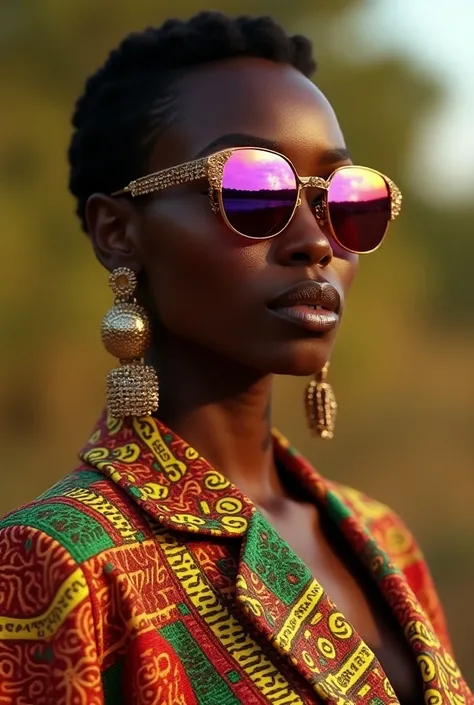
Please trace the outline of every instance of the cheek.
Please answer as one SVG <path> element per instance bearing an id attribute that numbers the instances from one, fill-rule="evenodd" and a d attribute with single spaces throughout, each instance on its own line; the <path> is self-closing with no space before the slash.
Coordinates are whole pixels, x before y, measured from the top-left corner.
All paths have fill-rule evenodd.
<path id="1" fill-rule="evenodd" d="M 358 272 L 359 260 L 359 256 L 349 252 L 342 250 L 339 252 L 334 251 L 334 258 L 332 262 L 332 267 L 337 273 L 344 294 L 346 297 Z"/>
<path id="2" fill-rule="evenodd" d="M 245 293 L 250 291 L 255 277 L 265 268 L 268 246 L 267 242 L 257 244 L 239 237 L 227 228 L 220 217 L 211 212 L 209 202 L 205 197 L 194 196 L 185 200 L 181 199 L 151 206 L 144 220 L 142 244 L 142 255 L 150 292 L 159 316 L 165 326 L 175 328 L 175 321 L 183 317 L 194 317 L 195 322 L 205 313 L 210 322 L 221 319 L 225 309 L 231 308 L 237 313 L 238 309 L 244 306 Z"/>

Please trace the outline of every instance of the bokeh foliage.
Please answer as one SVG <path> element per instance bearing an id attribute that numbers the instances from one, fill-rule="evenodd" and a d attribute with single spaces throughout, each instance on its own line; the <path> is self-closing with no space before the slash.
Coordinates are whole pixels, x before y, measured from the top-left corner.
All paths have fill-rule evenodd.
<path id="1" fill-rule="evenodd" d="M 316 81 L 334 103 L 354 158 L 391 175 L 405 193 L 404 211 L 381 251 L 363 260 L 332 367 L 332 377 L 340 408 L 336 441 L 321 446 L 306 433 L 302 409 L 303 380 L 279 379 L 275 396 L 275 421 L 323 472 L 373 494 L 397 508 L 419 537 L 446 605 L 458 657 L 466 675 L 474 683 L 474 667 L 470 652 L 474 618 L 468 609 L 474 588 L 473 441 L 471 430 L 474 407 L 474 338 L 471 325 L 474 299 L 472 280 L 474 207 L 472 202 L 441 207 L 430 197 L 428 180 L 423 199 L 410 186 L 408 159 L 423 117 L 443 99 L 443 87 L 400 56 L 361 62 L 349 36 L 339 36 L 340 20 L 364 0 L 301 0 L 289 4 L 251 0 L 214 2 L 212 7 L 233 13 L 272 13 L 290 29 L 312 35 L 321 67 Z M 67 191 L 66 155 L 71 110 L 86 77 L 104 59 L 108 50 L 126 33 L 177 15 L 185 16 L 202 8 L 199 2 L 160 0 L 83 0 L 71 4 L 57 0 L 2 0 L 0 7 L 0 83 L 3 89 L 0 116 L 0 204 L 3 258 L 0 281 L 0 431 L 3 453 L 0 512 L 33 497 L 70 468 L 103 402 L 105 374 L 111 363 L 101 348 L 98 333 L 101 316 L 110 303 L 105 274 L 94 261 L 89 244 L 73 215 L 74 205 Z"/>

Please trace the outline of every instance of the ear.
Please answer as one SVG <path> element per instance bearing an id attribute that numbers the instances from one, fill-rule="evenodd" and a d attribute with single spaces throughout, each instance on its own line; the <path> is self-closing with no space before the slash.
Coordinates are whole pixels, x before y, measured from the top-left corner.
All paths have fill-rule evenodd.
<path id="1" fill-rule="evenodd" d="M 138 273 L 143 269 L 140 258 L 139 238 L 140 228 L 140 221 L 138 213 L 128 197 L 111 197 L 102 193 L 94 193 L 89 198 L 86 205 L 86 219 L 95 254 L 99 261 L 110 271 L 118 267 L 127 267 Z"/>

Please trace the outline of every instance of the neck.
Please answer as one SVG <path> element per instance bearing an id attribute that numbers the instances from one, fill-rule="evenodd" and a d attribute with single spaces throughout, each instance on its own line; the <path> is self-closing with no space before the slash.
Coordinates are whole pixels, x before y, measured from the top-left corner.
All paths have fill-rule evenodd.
<path id="1" fill-rule="evenodd" d="M 258 506 L 270 509 L 277 506 L 287 494 L 280 479 L 274 462 L 270 412 L 272 377 L 226 361 L 188 343 L 181 343 L 174 340 L 160 345 L 158 365 L 154 355 L 149 361 L 157 367 L 160 383 L 160 405 L 157 415 L 165 424 L 199 452 L 210 464 L 221 472 Z"/>

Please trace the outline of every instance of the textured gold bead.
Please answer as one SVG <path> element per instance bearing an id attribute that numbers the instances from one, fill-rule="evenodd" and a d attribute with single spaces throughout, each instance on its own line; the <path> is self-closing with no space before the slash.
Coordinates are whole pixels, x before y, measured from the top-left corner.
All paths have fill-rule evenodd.
<path id="1" fill-rule="evenodd" d="M 122 360 L 130 360 L 142 357 L 150 343 L 151 336 L 149 320 L 145 310 L 134 302 L 121 302 L 114 305 L 106 314 L 102 322 L 101 335 L 105 347 L 110 354 Z"/>

